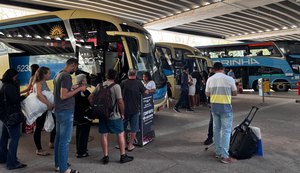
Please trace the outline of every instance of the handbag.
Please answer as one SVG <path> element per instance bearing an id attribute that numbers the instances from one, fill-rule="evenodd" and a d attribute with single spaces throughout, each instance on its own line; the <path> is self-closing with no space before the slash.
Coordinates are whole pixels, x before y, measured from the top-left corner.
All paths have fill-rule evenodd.
<path id="1" fill-rule="evenodd" d="M 4 94 L 3 103 L 5 107 L 4 106 L 5 110 L 4 112 L 3 121 L 2 119 L 4 125 L 8 128 L 21 123 L 25 120 L 25 117 L 23 113 L 20 109 L 18 110 L 17 109 L 18 105 L 11 105 L 7 103 L 7 100 L 5 92 L 5 87 L 3 92 Z M 17 111 L 15 111 L 16 109 Z"/>

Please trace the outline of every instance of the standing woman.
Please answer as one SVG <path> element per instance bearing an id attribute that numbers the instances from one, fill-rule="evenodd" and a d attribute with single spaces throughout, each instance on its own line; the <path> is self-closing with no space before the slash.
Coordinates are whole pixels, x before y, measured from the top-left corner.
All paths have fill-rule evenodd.
<path id="1" fill-rule="evenodd" d="M 152 80 L 151 75 L 148 71 L 143 74 L 143 79 L 142 83 L 143 83 L 145 88 L 150 91 L 148 92 L 154 94 L 156 89 L 156 85 L 154 81 Z"/>
<path id="2" fill-rule="evenodd" d="M 20 94 L 27 93 L 28 96 L 32 91 L 32 90 L 34 79 L 35 74 L 39 67 L 39 65 L 37 64 L 33 64 L 30 66 L 31 72 L 31 76 L 28 84 L 26 89 L 22 90 L 20 93 Z"/>
<path id="3" fill-rule="evenodd" d="M 33 84 L 36 71 L 38 70 L 39 66 L 38 64 L 33 64 L 30 66 L 31 76 L 29 82 L 26 89 L 23 90 L 19 93 L 22 94 L 26 93 L 25 96 L 27 96 L 31 93 L 32 93 L 33 88 Z M 27 126 L 26 121 L 24 121 L 22 127 L 22 131 L 28 134 L 31 133 L 33 133 L 35 128 L 35 123 L 31 124 L 33 125 L 28 125 Z"/>
<path id="4" fill-rule="evenodd" d="M 39 117 L 36 120 L 36 128 L 34 132 L 34 140 L 37 150 L 36 149 L 36 154 L 42 156 L 46 156 L 50 154 L 42 149 L 41 140 L 41 132 L 44 126 L 45 120 L 46 120 L 47 112 L 52 110 L 54 106 L 53 104 L 48 101 L 46 97 L 42 94 L 42 91 L 50 91 L 50 90 L 46 82 L 46 81 L 50 79 L 51 73 L 49 68 L 47 67 L 40 67 L 37 71 L 35 77 L 35 79 L 33 85 L 33 92 L 37 94 L 37 98 L 43 103 L 47 106 L 48 110 Z M 52 130 L 50 137 L 50 143 L 53 143 L 55 139 L 55 130 Z"/>
<path id="5" fill-rule="evenodd" d="M 17 158 L 17 152 L 20 135 L 20 124 L 16 124 L 9 127 L 3 124 L 2 134 L 0 140 L 0 163 L 6 163 L 7 169 L 11 170 L 13 169 L 17 169 L 26 167 L 27 165 L 20 163 Z M 8 69 L 4 74 L 2 79 L 3 85 L 0 91 L 0 100 L 3 101 L 4 99 L 4 94 L 5 96 L 7 101 L 7 105 L 9 105 L 9 110 L 7 106 L 5 108 L 9 115 L 14 112 L 19 112 L 21 111 L 20 100 L 20 96 L 19 87 L 16 81 L 17 79 L 18 72 L 16 70 L 12 69 Z M 10 138 L 10 142 L 8 142 L 9 140 Z"/>
<path id="6" fill-rule="evenodd" d="M 77 158 L 87 157 L 89 156 L 87 147 L 88 145 L 88 140 L 90 131 L 91 123 L 91 119 L 88 118 L 91 116 L 91 112 L 90 105 L 88 98 L 91 93 L 87 90 L 79 92 L 75 95 L 75 106 L 74 119 L 77 123 L 76 130 L 76 142 L 77 154 Z M 86 76 L 85 74 L 80 74 L 76 76 L 76 81 L 78 86 L 87 85 L 87 81 Z"/>

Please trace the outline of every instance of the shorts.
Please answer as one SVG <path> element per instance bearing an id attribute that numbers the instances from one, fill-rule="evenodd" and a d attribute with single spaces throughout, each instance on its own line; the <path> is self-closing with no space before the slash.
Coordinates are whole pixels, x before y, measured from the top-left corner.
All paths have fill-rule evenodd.
<path id="1" fill-rule="evenodd" d="M 124 124 L 125 131 L 127 128 L 129 122 L 130 125 L 130 130 L 128 131 L 135 133 L 139 131 L 139 123 L 140 113 L 136 113 L 138 114 L 131 114 L 125 115 Z"/>
<path id="2" fill-rule="evenodd" d="M 119 134 L 123 132 L 124 130 L 123 122 L 121 118 L 119 119 L 112 119 L 114 120 L 106 119 L 100 119 L 99 122 L 99 133 L 103 134 L 108 133 L 115 134 Z"/>

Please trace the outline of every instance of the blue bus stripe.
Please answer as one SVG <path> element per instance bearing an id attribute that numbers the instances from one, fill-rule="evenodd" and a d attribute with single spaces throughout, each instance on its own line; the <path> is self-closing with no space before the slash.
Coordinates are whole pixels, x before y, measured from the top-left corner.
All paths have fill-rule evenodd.
<path id="1" fill-rule="evenodd" d="M 61 19 L 59 18 L 52 18 L 54 19 L 41 20 L 32 22 L 28 22 L 16 24 L 9 25 L 5 26 L 1 26 L 0 29 L 16 28 L 19 27 L 32 25 L 46 23 L 61 21 Z"/>

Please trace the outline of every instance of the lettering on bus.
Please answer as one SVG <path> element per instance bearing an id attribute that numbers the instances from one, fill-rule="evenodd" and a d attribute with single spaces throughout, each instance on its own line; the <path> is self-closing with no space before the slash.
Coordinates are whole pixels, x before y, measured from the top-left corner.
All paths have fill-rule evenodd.
<path id="1" fill-rule="evenodd" d="M 236 66 L 251 65 L 256 65 L 260 64 L 257 60 L 252 58 L 247 58 L 249 59 L 237 59 L 221 60 L 213 60 L 213 62 L 220 62 L 225 66 Z"/>

